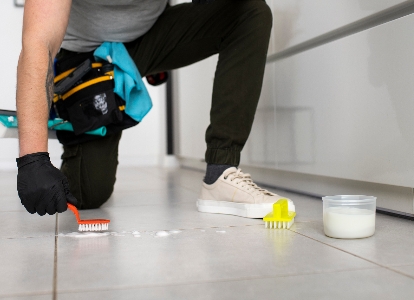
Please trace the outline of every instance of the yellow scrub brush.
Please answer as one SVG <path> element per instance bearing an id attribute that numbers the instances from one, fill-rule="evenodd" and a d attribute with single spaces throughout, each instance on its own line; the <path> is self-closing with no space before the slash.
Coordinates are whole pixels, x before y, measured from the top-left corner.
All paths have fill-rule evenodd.
<path id="1" fill-rule="evenodd" d="M 288 229 L 292 226 L 294 222 L 294 218 L 296 215 L 296 213 L 288 210 L 288 199 L 281 199 L 273 204 L 273 212 L 266 215 L 263 219 L 265 223 L 265 228 L 274 229 Z"/>

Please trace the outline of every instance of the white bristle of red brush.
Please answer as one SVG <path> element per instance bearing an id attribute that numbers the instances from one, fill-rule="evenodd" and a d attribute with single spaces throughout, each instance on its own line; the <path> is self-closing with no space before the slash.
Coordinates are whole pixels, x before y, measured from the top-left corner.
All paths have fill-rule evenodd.
<path id="1" fill-rule="evenodd" d="M 94 224 L 79 224 L 78 232 L 79 231 L 99 231 L 108 230 L 109 226 L 109 223 L 98 223 Z"/>
<path id="2" fill-rule="evenodd" d="M 265 224 L 265 228 L 272 229 L 288 229 L 293 225 L 294 221 L 294 219 L 293 218 L 290 222 L 286 222 L 278 221 L 280 222 L 266 221 Z"/>

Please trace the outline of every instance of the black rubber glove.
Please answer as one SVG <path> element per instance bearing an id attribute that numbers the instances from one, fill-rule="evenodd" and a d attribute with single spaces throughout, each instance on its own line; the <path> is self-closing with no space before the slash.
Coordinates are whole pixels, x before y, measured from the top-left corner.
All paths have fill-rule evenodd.
<path id="1" fill-rule="evenodd" d="M 51 164 L 48 152 L 40 152 L 26 155 L 16 159 L 18 168 L 17 183 L 17 190 L 22 203 L 29 213 L 33 214 L 37 212 L 41 216 L 47 212 L 50 215 L 66 211 L 67 207 L 67 202 L 76 205 L 78 200 L 70 193 L 67 178 L 56 168 Z"/>
<path id="2" fill-rule="evenodd" d="M 192 0 L 192 3 L 197 4 L 207 4 L 212 2 L 215 0 Z"/>

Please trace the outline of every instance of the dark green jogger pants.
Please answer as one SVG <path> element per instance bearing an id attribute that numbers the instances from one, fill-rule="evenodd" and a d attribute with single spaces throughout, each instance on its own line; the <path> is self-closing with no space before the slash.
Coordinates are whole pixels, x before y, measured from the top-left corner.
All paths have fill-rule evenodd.
<path id="1" fill-rule="evenodd" d="M 125 45 L 136 64 L 142 76 L 186 66 L 218 53 L 219 59 L 215 75 L 209 126 L 206 132 L 207 148 L 205 158 L 207 163 L 238 165 L 240 160 L 240 153 L 250 133 L 261 90 L 272 21 L 271 11 L 264 0 L 217 0 L 211 4 L 195 5 L 188 3 L 167 7 L 152 28 L 143 36 Z M 98 208 L 111 196 L 116 177 L 118 145 L 122 133 L 117 133 L 98 140 L 64 148 L 62 170 L 69 180 L 71 192 L 78 200 L 78 207 L 82 209 Z"/>

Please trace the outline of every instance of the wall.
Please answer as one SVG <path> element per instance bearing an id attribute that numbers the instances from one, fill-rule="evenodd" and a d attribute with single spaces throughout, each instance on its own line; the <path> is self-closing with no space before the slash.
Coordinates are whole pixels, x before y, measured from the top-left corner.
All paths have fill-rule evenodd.
<path id="1" fill-rule="evenodd" d="M 148 87 L 154 106 L 150 112 L 145 118 L 142 123 L 135 127 L 125 131 L 121 140 L 119 152 L 120 156 L 119 160 L 121 165 L 156 165 L 162 163 L 166 152 L 165 139 L 165 85 L 158 87 Z M 0 3 L 0 36 L 3 41 L 7 41 L 0 49 L 0 56 L 2 59 L 2 72 L 0 72 L 0 82 L 2 94 L 0 98 L 0 109 L 15 110 L 15 102 L 16 68 L 21 46 L 21 33 L 23 13 L 23 8 L 15 8 L 12 0 L 2 0 Z M 18 144 L 16 139 L 0 139 L 0 170 L 9 169 L 15 169 L 15 158 L 18 154 Z M 57 140 L 49 140 L 49 149 L 54 165 L 60 165 L 61 146 Z"/>
<path id="2" fill-rule="evenodd" d="M 2 43 L 3 46 L 0 49 L 0 54 L 3 72 L 0 72 L 0 84 L 2 96 L 0 99 L 0 109 L 15 110 L 15 98 L 16 76 L 16 70 L 17 62 L 21 46 L 21 29 L 23 9 L 14 7 L 13 1 L 0 1 L 0 36 L 3 41 L 7 41 L 7 43 Z M 18 144 L 16 139 L 0 139 L 0 169 L 9 168 L 16 168 L 15 159 L 18 152 Z"/>
<path id="3" fill-rule="evenodd" d="M 203 61 L 187 67 L 174 71 L 174 85 L 173 89 L 174 93 L 175 119 L 175 153 L 180 156 L 203 160 L 206 148 L 205 141 L 205 133 L 210 119 L 209 115 L 211 104 L 212 89 L 215 69 L 217 62 L 217 54 Z"/>
<path id="4" fill-rule="evenodd" d="M 189 66 L 173 71 L 174 81 L 173 80 L 174 116 L 175 129 L 174 138 L 174 151 L 178 156 L 191 158 L 199 161 L 203 161 L 206 148 L 205 141 L 205 132 L 209 123 L 209 115 L 211 104 L 211 100 L 214 75 L 218 58 L 218 54 Z M 174 5 L 187 2 L 191 2 L 191 0 L 174 0 L 170 2 Z"/>

